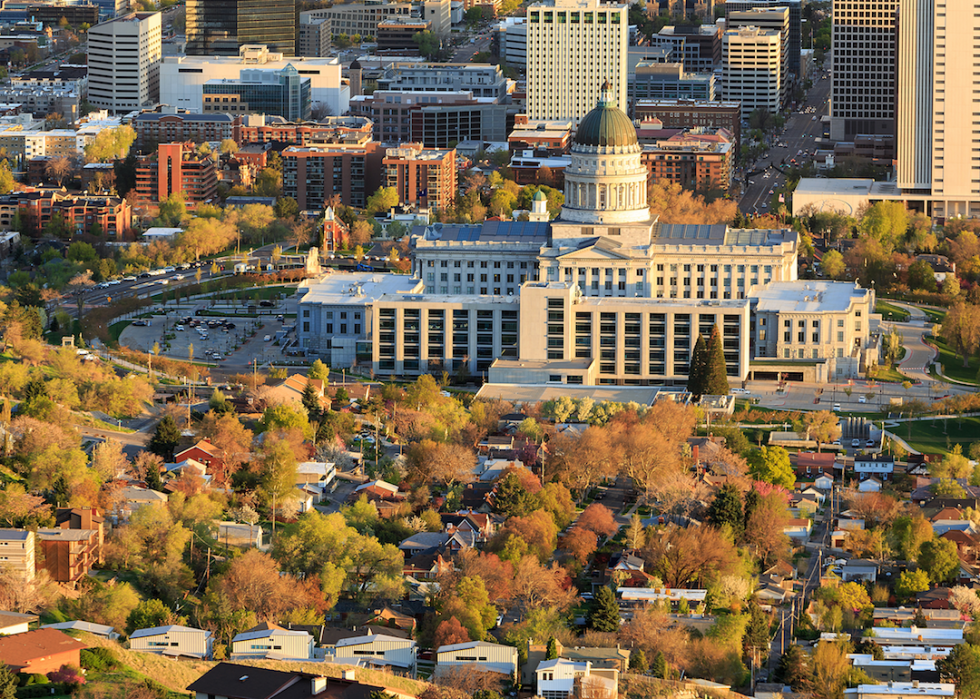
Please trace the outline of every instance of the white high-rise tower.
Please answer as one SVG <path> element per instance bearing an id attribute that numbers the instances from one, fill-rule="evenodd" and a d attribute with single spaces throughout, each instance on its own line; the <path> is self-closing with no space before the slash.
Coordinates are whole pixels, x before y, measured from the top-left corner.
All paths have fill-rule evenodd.
<path id="1" fill-rule="evenodd" d="M 624 4 L 602 4 L 597 0 L 551 0 L 529 6 L 527 12 L 527 116 L 532 119 L 569 119 L 576 123 L 592 110 L 600 97 L 599 88 L 606 79 L 610 82 L 613 99 L 621 105 L 627 105 L 628 6 Z"/>

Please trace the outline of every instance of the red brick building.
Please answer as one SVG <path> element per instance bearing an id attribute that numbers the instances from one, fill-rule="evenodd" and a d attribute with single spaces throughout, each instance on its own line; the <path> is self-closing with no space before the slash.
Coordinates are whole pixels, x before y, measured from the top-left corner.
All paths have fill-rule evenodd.
<path id="1" fill-rule="evenodd" d="M 217 195 L 217 173 L 214 159 L 209 155 L 198 154 L 194 143 L 164 143 L 159 145 L 156 154 L 142 156 L 137 159 L 136 174 L 136 190 L 138 199 L 144 201 L 159 202 L 176 192 L 183 193 L 187 207 L 193 209 L 199 204 L 215 200 Z"/>
<path id="2" fill-rule="evenodd" d="M 419 143 L 406 143 L 397 148 L 388 148 L 383 161 L 385 172 L 385 185 L 397 189 L 400 204 L 406 205 L 410 204 L 442 210 L 449 207 L 453 204 L 457 187 L 456 164 L 456 149 L 439 150 L 435 149 L 426 149 Z"/>
<path id="3" fill-rule="evenodd" d="M 331 144 L 287 147 L 282 153 L 283 167 L 283 195 L 297 200 L 300 210 L 325 209 L 335 196 L 345 205 L 364 209 L 368 197 L 384 184 L 384 170 L 382 164 L 385 153 L 384 145 L 373 142 L 368 142 L 361 144 Z"/>
<path id="4" fill-rule="evenodd" d="M 653 181 L 666 180 L 679 183 L 685 188 L 700 191 L 715 189 L 726 191 L 732 185 L 736 154 L 730 131 L 720 130 L 714 133 L 688 132 L 649 144 L 644 144 L 641 159 L 647 167 Z"/>
<path id="5" fill-rule="evenodd" d="M 371 140 L 373 125 L 369 119 L 354 116 L 340 117 L 329 117 L 320 122 L 289 122 L 281 117 L 265 115 L 243 115 L 235 118 L 231 137 L 241 146 L 253 144 L 275 144 L 279 146 L 303 146 L 321 143 L 364 143 Z"/>
<path id="6" fill-rule="evenodd" d="M 57 629 L 39 629 L 9 636 L 0 636 L 0 657 L 15 673 L 34 674 L 45 674 L 56 671 L 64 664 L 80 666 L 80 650 L 89 647 Z"/>
<path id="7" fill-rule="evenodd" d="M 56 214 L 61 214 L 69 231 L 90 231 L 97 224 L 103 233 L 112 236 L 123 236 L 132 229 L 132 209 L 127 201 L 118 197 L 77 195 L 69 194 L 63 190 L 39 190 L 27 189 L 0 197 L 0 226 L 12 227 L 14 215 L 19 214 L 27 232 L 40 233 Z"/>
<path id="8" fill-rule="evenodd" d="M 146 111 L 136 116 L 132 121 L 132 125 L 137 134 L 136 145 L 141 148 L 155 149 L 159 143 L 187 142 L 200 143 L 207 141 L 220 141 L 232 137 L 232 128 L 233 118 L 230 114 L 178 113 L 162 113 L 154 111 Z"/>

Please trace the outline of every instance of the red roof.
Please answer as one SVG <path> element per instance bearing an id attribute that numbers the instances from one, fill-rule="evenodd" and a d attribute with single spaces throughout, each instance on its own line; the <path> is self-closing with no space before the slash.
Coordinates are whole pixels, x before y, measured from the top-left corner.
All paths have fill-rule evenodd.
<path id="1" fill-rule="evenodd" d="M 0 657 L 7 664 L 15 668 L 21 668 L 29 665 L 33 662 L 55 655 L 72 651 L 79 651 L 89 646 L 56 629 L 39 629 L 18 634 L 6 636 L 0 636 Z"/>

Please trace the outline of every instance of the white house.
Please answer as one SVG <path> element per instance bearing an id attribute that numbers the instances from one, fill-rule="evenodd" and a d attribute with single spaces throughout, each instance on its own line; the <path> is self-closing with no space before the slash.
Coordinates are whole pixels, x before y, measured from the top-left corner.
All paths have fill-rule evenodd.
<path id="1" fill-rule="evenodd" d="M 881 481 L 886 481 L 892 478 L 894 471 L 894 457 L 885 455 L 856 455 L 854 461 L 854 472 L 861 481 L 873 476 L 877 478 Z"/>
<path id="2" fill-rule="evenodd" d="M 876 476 L 871 476 L 860 482 L 858 486 L 858 491 L 863 493 L 876 492 L 880 492 L 882 488 L 882 483 Z"/>
<path id="3" fill-rule="evenodd" d="M 29 624 L 38 620 L 38 616 L 30 614 L 24 614 L 8 611 L 0 611 L 0 635 L 12 635 L 22 633 L 26 633 L 29 629 Z"/>
<path id="4" fill-rule="evenodd" d="M 964 636 L 963 629 L 923 628 L 914 626 L 905 628 L 898 628 L 876 627 L 876 642 L 883 646 L 926 646 L 934 648 L 949 648 L 964 642 Z"/>
<path id="5" fill-rule="evenodd" d="M 940 699 L 951 698 L 956 695 L 956 685 L 948 683 L 935 683 L 915 681 L 911 682 L 890 682 L 886 684 L 860 685 L 856 688 L 848 689 L 844 692 L 846 699 L 892 699 L 902 697 L 916 697 L 922 699 Z"/>
<path id="6" fill-rule="evenodd" d="M 210 659 L 212 653 L 213 637 L 210 631 L 175 625 L 163 626 L 137 630 L 130 637 L 130 650 L 153 653 L 176 657 L 189 657 L 201 659 Z"/>
<path id="7" fill-rule="evenodd" d="M 452 668 L 478 664 L 482 670 L 506 675 L 512 679 L 516 678 L 518 666 L 518 655 L 516 647 L 478 641 L 441 646 L 437 651 L 435 674 L 437 678 Z"/>
<path id="8" fill-rule="evenodd" d="M 841 579 L 845 582 L 858 581 L 875 583 L 878 571 L 878 565 L 871 561 L 856 559 L 850 559 L 841 567 Z"/>
<path id="9" fill-rule="evenodd" d="M 314 658 L 314 640 L 312 635 L 306 631 L 288 630 L 272 624 L 263 623 L 258 626 L 237 635 L 232 639 L 231 660 L 259 658 L 299 660 L 309 660 Z"/>
<path id="10" fill-rule="evenodd" d="M 573 696 L 589 696 L 595 694 L 602 696 L 618 696 L 618 670 L 612 668 L 606 669 L 593 668 L 591 662 L 576 662 L 562 658 L 540 662 L 536 671 L 537 695 L 545 699 L 568 699 Z"/>
<path id="11" fill-rule="evenodd" d="M 831 490 L 833 487 L 833 479 L 825 474 L 817 477 L 814 481 L 814 487 L 818 489 L 818 490 L 827 491 Z"/>
<path id="12" fill-rule="evenodd" d="M 318 485 L 325 491 L 330 487 L 334 480 L 336 475 L 336 468 L 334 463 L 330 462 L 303 462 L 297 465 L 296 485 L 311 484 Z"/>
<path id="13" fill-rule="evenodd" d="M 414 640 L 401 638 L 380 634 L 366 634 L 368 635 L 338 640 L 333 650 L 332 660 L 339 663 L 372 665 L 390 667 L 406 671 L 415 678 L 417 665 L 417 645 Z"/>
<path id="14" fill-rule="evenodd" d="M 233 546 L 262 548 L 263 544 L 263 531 L 261 526 L 229 521 L 220 521 L 216 524 L 218 528 L 217 540 L 227 546 Z"/>

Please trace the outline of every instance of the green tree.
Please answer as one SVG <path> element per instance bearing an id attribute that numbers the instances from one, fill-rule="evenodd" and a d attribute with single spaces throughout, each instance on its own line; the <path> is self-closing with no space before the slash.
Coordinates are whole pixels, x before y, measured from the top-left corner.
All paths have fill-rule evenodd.
<path id="1" fill-rule="evenodd" d="M 835 250 L 829 250 L 823 257 L 821 263 L 821 267 L 825 275 L 832 279 L 839 279 L 843 277 L 846 269 L 845 263 L 842 254 Z"/>
<path id="2" fill-rule="evenodd" d="M 253 186 L 253 191 L 256 195 L 266 197 L 280 197 L 282 189 L 282 175 L 280 171 L 272 167 L 265 167 L 256 176 Z"/>
<path id="3" fill-rule="evenodd" d="M 261 495 L 270 509 L 272 522 L 273 536 L 275 536 L 276 516 L 278 509 L 293 492 L 296 484 L 297 464 L 296 456 L 288 440 L 275 438 L 267 438 L 263 446 L 263 453 L 261 461 L 261 483 L 259 491 Z"/>
<path id="4" fill-rule="evenodd" d="M 291 197 L 281 197 L 277 199 L 273 208 L 275 216 L 280 219 L 296 219 L 300 211 L 297 201 Z"/>
<path id="5" fill-rule="evenodd" d="M 728 381 L 722 337 L 718 326 L 714 324 L 707 344 L 706 351 L 705 374 L 704 393 L 710 395 L 728 395 L 730 388 Z"/>
<path id="6" fill-rule="evenodd" d="M 792 488 L 795 482 L 795 474 L 791 465 L 788 452 L 782 447 L 774 447 L 762 446 L 759 451 L 753 452 L 749 455 L 750 474 L 758 480 L 782 486 L 788 489 Z"/>
<path id="7" fill-rule="evenodd" d="M 181 431 L 173 417 L 167 414 L 158 424 L 147 446 L 148 450 L 164 459 L 165 463 L 173 460 L 174 452 L 180 441 L 181 435 Z"/>
<path id="8" fill-rule="evenodd" d="M 668 679 L 668 669 L 665 657 L 662 651 L 658 651 L 650 667 L 650 675 L 660 679 Z"/>
<path id="9" fill-rule="evenodd" d="M 0 195 L 5 195 L 11 192 L 14 188 L 16 184 L 9 163 L 7 159 L 3 159 L 0 163 Z"/>
<path id="10" fill-rule="evenodd" d="M 416 33 L 413 37 L 413 41 L 419 48 L 420 54 L 424 57 L 431 59 L 437 55 L 440 49 L 440 42 L 438 36 L 428 30 Z"/>
<path id="11" fill-rule="evenodd" d="M 527 515 L 537 507 L 537 500 L 524 486 L 518 476 L 513 473 L 508 473 L 500 482 L 497 488 L 494 501 L 494 508 L 499 512 L 507 517 L 522 517 Z"/>
<path id="12" fill-rule="evenodd" d="M 17 695 L 16 690 L 18 686 L 18 679 L 16 673 L 13 672 L 11 668 L 4 663 L 0 661 L 0 699 L 16 699 Z"/>
<path id="13" fill-rule="evenodd" d="M 586 623 L 589 628 L 602 632 L 613 632 L 619 630 L 621 618 L 618 604 L 614 592 L 610 587 L 604 586 L 597 591 L 588 611 Z"/>
<path id="14" fill-rule="evenodd" d="M 923 290 L 929 292 L 935 292 L 937 288 L 934 270 L 929 263 L 923 260 L 919 260 L 910 265 L 907 272 L 908 285 L 911 290 Z"/>
<path id="15" fill-rule="evenodd" d="M 630 653 L 629 669 L 634 672 L 642 674 L 645 674 L 649 669 L 645 654 L 642 648 L 637 648 Z"/>
<path id="16" fill-rule="evenodd" d="M 307 384 L 302 394 L 302 404 L 307 414 L 308 421 L 311 423 L 319 422 L 322 417 L 322 407 L 319 394 L 311 382 Z"/>
<path id="17" fill-rule="evenodd" d="M 909 226 L 909 215 L 904 202 L 893 201 L 883 201 L 875 204 L 869 208 L 859 223 L 859 232 L 864 236 L 868 236 L 877 240 L 885 249 L 890 250 L 897 246 L 904 238 Z"/>
<path id="18" fill-rule="evenodd" d="M 221 141 L 219 145 L 219 152 L 223 155 L 233 155 L 238 152 L 239 148 L 237 142 L 230 138 L 226 138 Z"/>
<path id="19" fill-rule="evenodd" d="M 136 137 L 136 132 L 131 126 L 127 125 L 113 128 L 107 128 L 98 132 L 95 137 L 84 148 L 86 162 L 109 162 L 126 158 Z"/>
<path id="20" fill-rule="evenodd" d="M 158 218 L 163 226 L 177 226 L 187 214 L 187 209 L 183 193 L 178 191 L 171 194 L 165 199 L 159 202 Z"/>
<path id="21" fill-rule="evenodd" d="M 929 575 L 924 569 L 918 569 L 914 571 L 907 570 L 902 572 L 895 584 L 895 594 L 899 597 L 907 600 L 912 598 L 918 593 L 928 590 L 930 586 Z"/>
<path id="22" fill-rule="evenodd" d="M 954 580 L 960 567 L 956 544 L 948 539 L 935 538 L 922 544 L 920 549 L 918 565 L 927 572 L 931 581 L 935 583 L 949 582 Z"/>
<path id="23" fill-rule="evenodd" d="M 392 208 L 399 204 L 399 198 L 397 190 L 393 187 L 380 187 L 377 191 L 368 198 L 366 205 L 366 212 L 370 217 L 377 213 L 387 212 Z"/>
<path id="24" fill-rule="evenodd" d="M 974 697 L 980 693 L 980 647 L 969 644 L 955 645 L 947 656 L 938 660 L 935 665 L 942 679 L 954 682 L 957 686 L 959 697 Z"/>
<path id="25" fill-rule="evenodd" d="M 707 518 L 708 522 L 720 528 L 724 525 L 729 526 L 736 540 L 740 538 L 744 527 L 744 511 L 741 492 L 734 484 L 726 483 L 718 491 L 707 511 Z"/>
<path id="26" fill-rule="evenodd" d="M 703 335 L 699 335 L 692 353 L 687 386 L 688 391 L 693 395 L 699 397 L 705 393 L 707 362 L 707 344 Z"/>
<path id="27" fill-rule="evenodd" d="M 806 687 L 810 674 L 807 655 L 803 648 L 796 644 L 791 644 L 780 658 L 775 671 L 776 678 L 783 683 L 790 686 L 794 691 L 798 691 Z"/>
<path id="28" fill-rule="evenodd" d="M 136 630 L 155 627 L 163 625 L 171 615 L 170 609 L 160 600 L 155 598 L 141 601 L 129 614 L 127 620 L 127 632 L 131 634 Z"/>
<path id="29" fill-rule="evenodd" d="M 545 660 L 550 660 L 557 659 L 558 657 L 557 641 L 554 636 L 550 636 L 548 640 L 546 648 L 546 655 Z"/>

